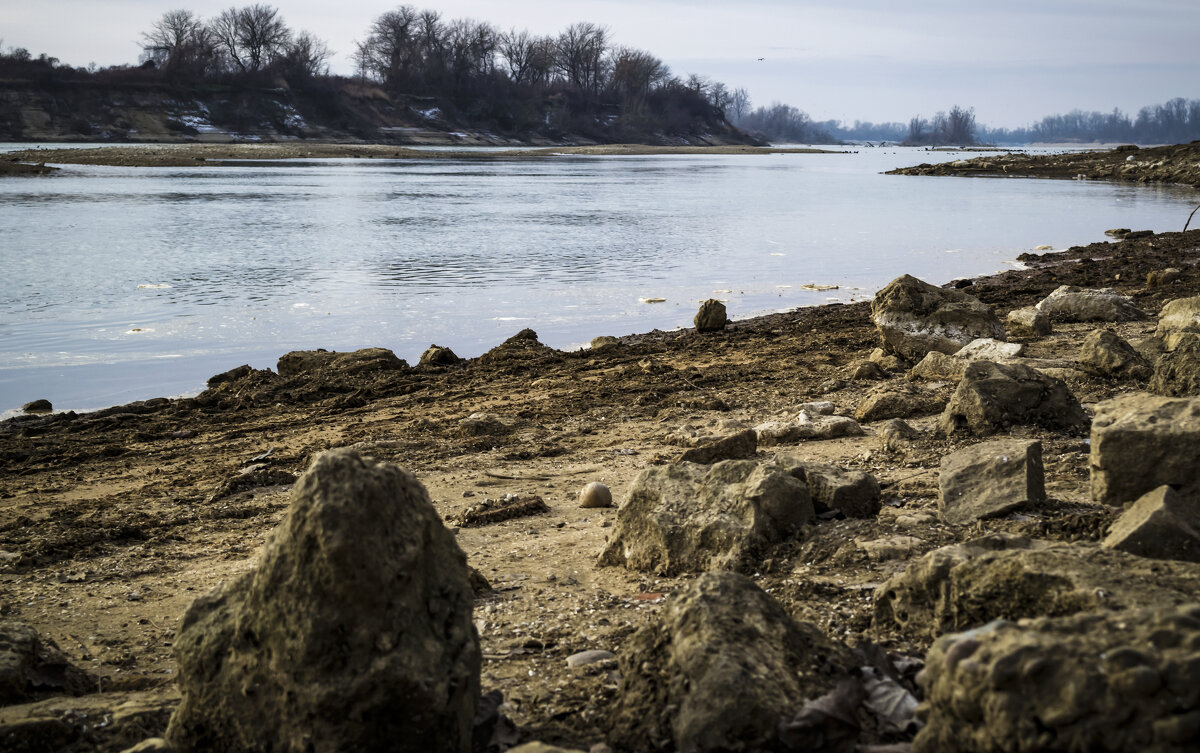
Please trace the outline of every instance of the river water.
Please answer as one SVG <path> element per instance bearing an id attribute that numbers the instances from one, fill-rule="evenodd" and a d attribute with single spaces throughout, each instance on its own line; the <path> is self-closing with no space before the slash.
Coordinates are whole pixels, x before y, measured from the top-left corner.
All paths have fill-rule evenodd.
<path id="1" fill-rule="evenodd" d="M 94 409 L 145 398 L 198 393 L 207 377 L 243 363 L 264 369 L 290 349 L 386 347 L 413 363 L 429 343 L 449 346 L 462 356 L 476 356 L 526 326 L 555 348 L 580 347 L 593 337 L 688 326 L 700 299 L 722 298 L 733 318 L 837 300 L 862 300 L 900 274 L 910 273 L 935 283 L 1009 268 L 1017 255 L 1043 244 L 1059 248 L 1102 240 L 1105 228 L 1179 230 L 1196 199 L 1192 189 L 1049 180 L 882 176 L 893 167 L 970 156 L 878 147 L 847 154 L 580 157 L 472 159 L 291 161 L 216 168 L 134 168 L 69 166 L 49 177 L 3 179 L 0 190 L 0 412 L 43 397 L 60 409 Z M 814 284 L 837 290 L 804 290 Z"/>

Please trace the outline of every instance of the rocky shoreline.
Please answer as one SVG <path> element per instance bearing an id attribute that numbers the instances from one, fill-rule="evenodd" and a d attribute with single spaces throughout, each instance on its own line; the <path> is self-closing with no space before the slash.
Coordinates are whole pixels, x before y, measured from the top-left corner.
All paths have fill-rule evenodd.
<path id="1" fill-rule="evenodd" d="M 1200 141 L 1187 144 L 1143 148 L 1133 145 L 1120 146 L 1110 150 L 1065 153 L 1053 155 L 999 154 L 938 164 L 926 164 L 894 170 L 887 174 L 937 176 L 1036 177 L 1094 180 L 1108 180 L 1189 185 L 1200 189 Z"/>
<path id="2" fill-rule="evenodd" d="M 434 347 L 414 366 L 383 350 L 287 353 L 274 371 L 231 368 L 195 398 L 146 401 L 87 414 L 30 415 L 0 423 L 0 704 L 0 737 L 11 750 L 95 751 L 189 749 L 327 749 L 422 737 L 387 707 L 401 697 L 439 732 L 420 749 L 499 750 L 531 740 L 585 751 L 715 750 L 738 744 L 768 750 L 955 751 L 1038 749 L 1189 750 L 1200 734 L 1193 654 L 1200 636 L 1200 532 L 1195 464 L 1200 233 L 1131 233 L 1119 240 L 1022 258 L 1028 268 L 938 287 L 901 277 L 869 303 L 823 306 L 690 330 L 609 338 L 582 352 L 556 352 L 526 330 L 474 360 Z M 431 693 L 413 678 L 454 680 Z M 603 483 L 617 505 L 609 508 L 591 483 Z"/>

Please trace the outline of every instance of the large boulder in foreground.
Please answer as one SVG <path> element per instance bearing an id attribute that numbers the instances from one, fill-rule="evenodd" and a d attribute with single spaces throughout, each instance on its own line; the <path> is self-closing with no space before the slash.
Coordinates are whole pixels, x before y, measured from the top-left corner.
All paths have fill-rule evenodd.
<path id="1" fill-rule="evenodd" d="M 931 350 L 951 354 L 978 338 L 1005 339 L 1004 328 L 992 309 L 975 298 L 958 290 L 938 288 L 909 275 L 898 278 L 877 293 L 872 303 L 872 319 L 879 331 L 884 349 L 914 362 L 918 361 Z"/>
<path id="2" fill-rule="evenodd" d="M 373 462 L 345 449 L 321 454 L 293 488 L 291 508 L 266 545 L 254 570 L 198 599 L 186 613 L 175 637 L 182 700 L 170 723 L 168 738 L 175 750 L 312 751 L 316 753 L 348 750 L 469 752 L 473 719 L 479 694 L 481 652 L 472 619 L 473 596 L 464 555 L 441 522 L 423 486 L 412 475 L 393 465 Z"/>
<path id="3" fill-rule="evenodd" d="M 1200 399 L 1158 397 L 1141 393 L 1135 393 L 1103 402 L 1096 406 L 1092 424 L 1090 458 L 1092 500 L 1097 503 L 1118 506 L 1133 502 L 1143 495 L 1161 486 L 1172 485 L 1186 498 L 1200 499 L 1200 465 L 1197 461 L 1197 449 L 1200 445 Z"/>
<path id="4" fill-rule="evenodd" d="M 1030 425 L 1052 430 L 1079 431 L 1087 427 L 1088 419 L 1080 403 L 1063 381 L 1021 364 L 1001 364 L 980 360 L 969 365 L 939 420 L 939 429 L 945 436 L 964 431 L 977 435 L 989 435 L 1015 425 Z"/>
<path id="5" fill-rule="evenodd" d="M 635 477 L 618 512 L 614 533 L 599 559 L 599 565 L 622 565 L 629 568 L 664 575 L 711 570 L 739 570 L 750 566 L 773 545 L 794 535 L 802 525 L 814 520 L 814 509 L 807 486 L 779 466 L 746 460 L 727 460 L 711 466 L 684 462 L 648 468 Z"/>
<path id="6" fill-rule="evenodd" d="M 1200 667 L 1195 648 L 1200 642 L 1200 605 L 1164 606 L 1135 612 L 1083 614 L 1054 619 L 999 621 L 968 633 L 945 636 L 932 646 L 920 679 L 926 699 L 918 712 L 927 722 L 914 741 L 915 753 L 994 753 L 998 751 L 1107 751 L 1177 753 L 1196 750 L 1200 732 Z"/>
<path id="7" fill-rule="evenodd" d="M 965 448 L 942 458 L 939 474 L 939 511 L 944 522 L 954 525 L 967 525 L 980 519 L 1002 515 L 1020 509 L 1037 506 L 1045 502 L 1044 475 L 1041 443 L 1033 440 L 999 439 Z"/>
<path id="8" fill-rule="evenodd" d="M 40 635 L 36 629 L 24 622 L 13 618 L 0 618 L 0 706 L 29 702 L 52 695 L 77 695 L 95 690 L 95 681 L 84 671 L 74 666 L 53 640 Z"/>
<path id="9" fill-rule="evenodd" d="M 945 633 L 973 629 L 997 619 L 1066 615 L 1094 609 L 1126 609 L 1186 603 L 1197 599 L 1200 587 L 1200 565 L 1147 559 L 1089 544 L 1038 541 L 1006 534 L 992 534 L 979 539 L 934 550 L 909 565 L 905 571 L 889 579 L 875 592 L 875 629 L 899 630 L 914 639 L 931 640 Z"/>
<path id="10" fill-rule="evenodd" d="M 280 376 L 312 375 L 319 372 L 358 375 L 369 373 L 404 370 L 409 366 L 404 360 L 399 358 L 390 350 L 382 348 L 367 348 L 349 352 L 334 352 L 321 349 L 310 351 L 294 351 L 281 356 L 277 364 L 277 370 Z"/>
<path id="11" fill-rule="evenodd" d="M 791 717 L 806 701 L 826 694 L 858 664 L 849 649 L 828 639 L 814 625 L 794 621 L 779 603 L 744 576 L 724 572 L 703 574 L 675 595 L 663 610 L 660 619 L 635 633 L 619 656 L 621 688 L 609 719 L 609 742 L 620 751 L 764 751 L 781 749 L 780 722 Z"/>
<path id="12" fill-rule="evenodd" d="M 1089 289 L 1063 285 L 1037 304 L 1036 308 L 1050 318 L 1052 322 L 1117 322 L 1141 320 L 1147 318 L 1147 314 L 1134 305 L 1131 298 L 1120 294 L 1111 288 Z"/>

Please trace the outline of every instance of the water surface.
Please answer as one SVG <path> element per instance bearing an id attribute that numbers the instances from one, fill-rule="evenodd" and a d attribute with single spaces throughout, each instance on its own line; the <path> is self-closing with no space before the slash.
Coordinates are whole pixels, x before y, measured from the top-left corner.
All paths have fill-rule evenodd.
<path id="1" fill-rule="evenodd" d="M 475 160 L 307 160 L 213 168 L 137 168 L 70 166 L 51 176 L 0 180 L 0 411 L 43 396 L 62 409 L 92 409 L 155 396 L 196 393 L 208 376 L 244 363 L 263 369 L 291 349 L 387 347 L 412 363 L 431 342 L 451 347 L 462 356 L 475 356 L 526 326 L 555 348 L 575 347 L 596 336 L 688 326 L 700 299 L 724 298 L 733 318 L 837 300 L 861 300 L 903 272 L 937 283 L 1005 268 L 1018 254 L 1044 244 L 1059 248 L 1101 240 L 1106 227 L 1177 230 L 1196 201 L 1192 189 L 1049 180 L 884 176 L 884 169 L 964 156 L 902 149 L 862 149 L 856 154 L 570 157 Z M 803 290 L 813 284 L 840 286 L 834 291 Z"/>

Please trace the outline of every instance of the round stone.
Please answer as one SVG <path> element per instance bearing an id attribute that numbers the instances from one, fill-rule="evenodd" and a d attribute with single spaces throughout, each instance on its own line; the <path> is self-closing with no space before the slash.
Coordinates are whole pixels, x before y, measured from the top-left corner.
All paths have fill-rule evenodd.
<path id="1" fill-rule="evenodd" d="M 612 495 L 609 487 L 602 483 L 598 482 L 591 482 L 582 489 L 579 494 L 579 502 L 581 508 L 606 508 L 612 506 Z"/>

